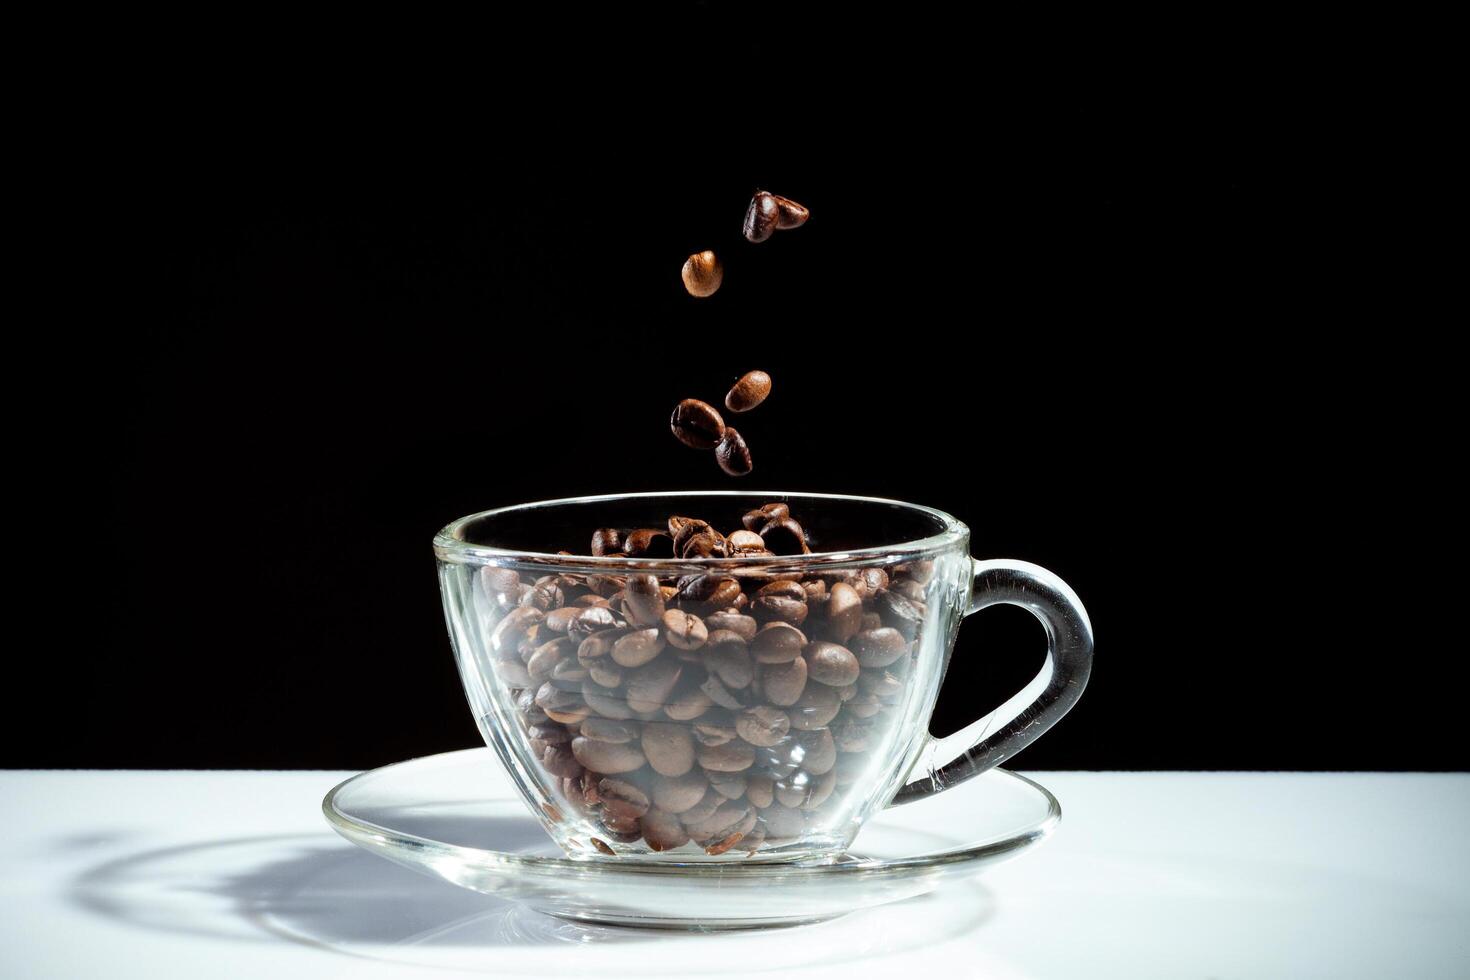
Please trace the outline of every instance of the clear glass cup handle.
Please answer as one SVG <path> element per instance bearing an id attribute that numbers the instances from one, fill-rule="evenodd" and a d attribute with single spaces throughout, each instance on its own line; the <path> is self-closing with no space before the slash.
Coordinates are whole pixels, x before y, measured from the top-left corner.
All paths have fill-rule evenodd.
<path id="1" fill-rule="evenodd" d="M 1000 764 L 1050 728 L 1075 704 L 1086 686 L 1091 667 L 1093 636 L 1088 616 L 1078 597 L 1064 581 L 1042 567 L 1019 560 L 972 560 L 973 584 L 967 615 L 996 604 L 1013 604 L 1029 610 L 1042 624 L 1048 637 L 1048 657 L 1041 670 L 1026 687 L 985 717 L 945 739 L 926 738 L 910 771 L 923 774 L 900 789 L 891 806 L 911 802 L 944 790 Z"/>

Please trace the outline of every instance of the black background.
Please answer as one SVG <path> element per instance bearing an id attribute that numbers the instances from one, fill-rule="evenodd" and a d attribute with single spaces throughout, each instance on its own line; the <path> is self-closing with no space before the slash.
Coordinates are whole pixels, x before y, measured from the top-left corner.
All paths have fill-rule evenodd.
<path id="1" fill-rule="evenodd" d="M 1452 721 L 1442 642 L 1422 612 L 1438 603 L 1398 545 L 1421 532 L 1384 527 L 1382 510 L 1411 507 L 1400 467 L 1417 449 L 1388 428 L 1361 367 L 1373 347 L 1323 317 L 1325 291 L 1356 288 L 1335 269 L 1346 236 L 1372 216 L 1373 194 L 1345 210 L 1334 174 L 1299 153 L 1295 114 L 1225 97 L 1103 95 L 1088 88 L 979 102 L 957 90 L 925 105 L 829 105 L 819 89 L 758 110 L 681 84 L 670 88 L 668 114 L 684 124 L 610 116 L 470 119 L 484 140 L 448 143 L 422 132 L 337 132 L 328 107 L 238 129 L 249 99 L 210 109 L 233 124 L 139 137 L 144 166 L 115 190 L 140 210 L 120 246 L 137 269 L 144 299 L 73 362 L 89 421 L 84 455 L 107 496 L 67 526 L 76 539 L 105 549 L 80 578 L 96 626 L 63 640 L 51 666 L 82 694 L 53 738 L 8 741 L 4 766 L 358 768 L 477 743 L 445 637 L 428 540 L 453 517 L 512 502 L 599 492 L 733 486 L 708 456 L 678 446 L 666 428 L 670 407 L 686 395 L 717 402 L 737 374 L 761 366 L 776 380 L 768 403 L 739 421 L 756 463 L 739 487 L 877 494 L 938 506 L 971 525 L 976 555 L 1034 560 L 1066 578 L 1087 604 L 1098 639 L 1094 679 L 1077 709 L 1013 763 L 1022 768 L 1461 769 L 1468 758 Z M 1040 665 L 1043 634 L 1025 613 L 1000 607 L 966 623 L 933 728 L 947 733 L 1004 699 Z M 738 237 L 744 205 L 761 186 L 809 205 L 810 224 L 755 246 Z M 684 256 L 710 247 L 725 260 L 724 288 L 708 301 L 687 297 L 678 278 Z"/>

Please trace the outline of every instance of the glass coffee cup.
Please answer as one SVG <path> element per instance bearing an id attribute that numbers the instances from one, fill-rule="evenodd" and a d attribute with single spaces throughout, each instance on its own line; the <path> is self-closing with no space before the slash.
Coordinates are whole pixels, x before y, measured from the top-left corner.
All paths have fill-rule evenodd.
<path id="1" fill-rule="evenodd" d="M 969 528 L 941 511 L 892 500 L 808 493 L 682 492 L 585 497 L 512 506 L 465 517 L 444 528 L 434 539 L 446 619 L 468 701 L 481 732 L 550 836 L 571 857 L 681 863 L 818 860 L 840 856 L 872 813 L 944 790 L 999 764 L 1049 728 L 1076 702 L 1087 682 L 1093 646 L 1088 616 L 1071 588 L 1046 570 L 1022 561 L 972 559 Z M 1042 622 L 1048 637 L 1048 659 L 1032 682 L 985 718 L 942 740 L 929 736 L 928 726 L 962 617 L 997 602 L 1023 606 Z M 786 506 L 806 538 L 787 542 L 792 554 L 672 558 L 671 516 L 731 529 L 772 503 Z M 650 528 L 671 540 L 642 556 L 555 554 L 605 528 L 617 534 Z"/>

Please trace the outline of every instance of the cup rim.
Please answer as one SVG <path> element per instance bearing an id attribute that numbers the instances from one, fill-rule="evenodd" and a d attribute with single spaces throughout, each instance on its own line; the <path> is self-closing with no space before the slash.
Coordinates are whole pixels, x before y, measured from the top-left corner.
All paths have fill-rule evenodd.
<path id="1" fill-rule="evenodd" d="M 583 569 L 593 573 L 614 570 L 703 570 L 736 567 L 775 572 L 784 566 L 807 568 L 814 564 L 847 566 L 914 559 L 939 552 L 969 538 L 969 527 L 950 514 L 931 507 L 883 497 L 782 490 L 683 490 L 601 494 L 543 500 L 494 508 L 458 518 L 437 532 L 433 540 L 435 557 L 442 562 L 475 565 L 515 565 L 554 566 L 561 569 Z M 688 558 L 639 558 L 557 554 L 472 544 L 463 539 L 463 530 L 470 522 L 552 506 L 657 497 L 674 498 L 761 497 L 772 503 L 796 500 L 834 500 L 895 506 L 931 516 L 944 526 L 938 533 L 915 540 L 842 551 L 815 552 L 803 555 Z"/>

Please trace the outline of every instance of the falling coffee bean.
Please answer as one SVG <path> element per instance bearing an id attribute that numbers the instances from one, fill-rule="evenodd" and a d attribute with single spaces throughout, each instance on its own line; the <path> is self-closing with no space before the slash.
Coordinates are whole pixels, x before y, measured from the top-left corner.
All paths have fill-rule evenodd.
<path id="1" fill-rule="evenodd" d="M 799 227 L 808 220 L 810 213 L 807 208 L 792 200 L 778 195 L 773 195 L 778 208 L 777 230 L 787 230 Z"/>
<path id="2" fill-rule="evenodd" d="M 687 397 L 676 405 L 671 418 L 671 429 L 680 442 L 694 449 L 713 449 L 719 444 L 725 433 L 725 425 L 718 411 L 706 402 Z M 676 550 L 681 543 L 679 535 L 674 532 L 674 545 Z"/>
<path id="3" fill-rule="evenodd" d="M 734 384 L 725 397 L 725 407 L 733 412 L 740 413 L 749 411 L 761 404 L 770 393 L 772 381 L 768 373 L 755 369 L 745 374 Z"/>
<path id="4" fill-rule="evenodd" d="M 733 426 L 725 426 L 723 436 L 715 448 L 715 453 L 718 464 L 725 473 L 731 476 L 743 476 L 749 474 L 753 467 L 750 451 L 744 439 Z"/>
<path id="5" fill-rule="evenodd" d="M 742 232 L 745 238 L 753 243 L 765 242 L 776 230 L 780 215 L 780 206 L 776 196 L 768 192 L 761 190 L 756 192 L 752 198 L 745 215 Z"/>
<path id="6" fill-rule="evenodd" d="M 712 250 L 705 250 L 689 256 L 682 268 L 681 275 L 686 289 L 690 295 L 699 298 L 706 298 L 714 294 L 721 286 L 723 277 L 723 264 Z"/>

